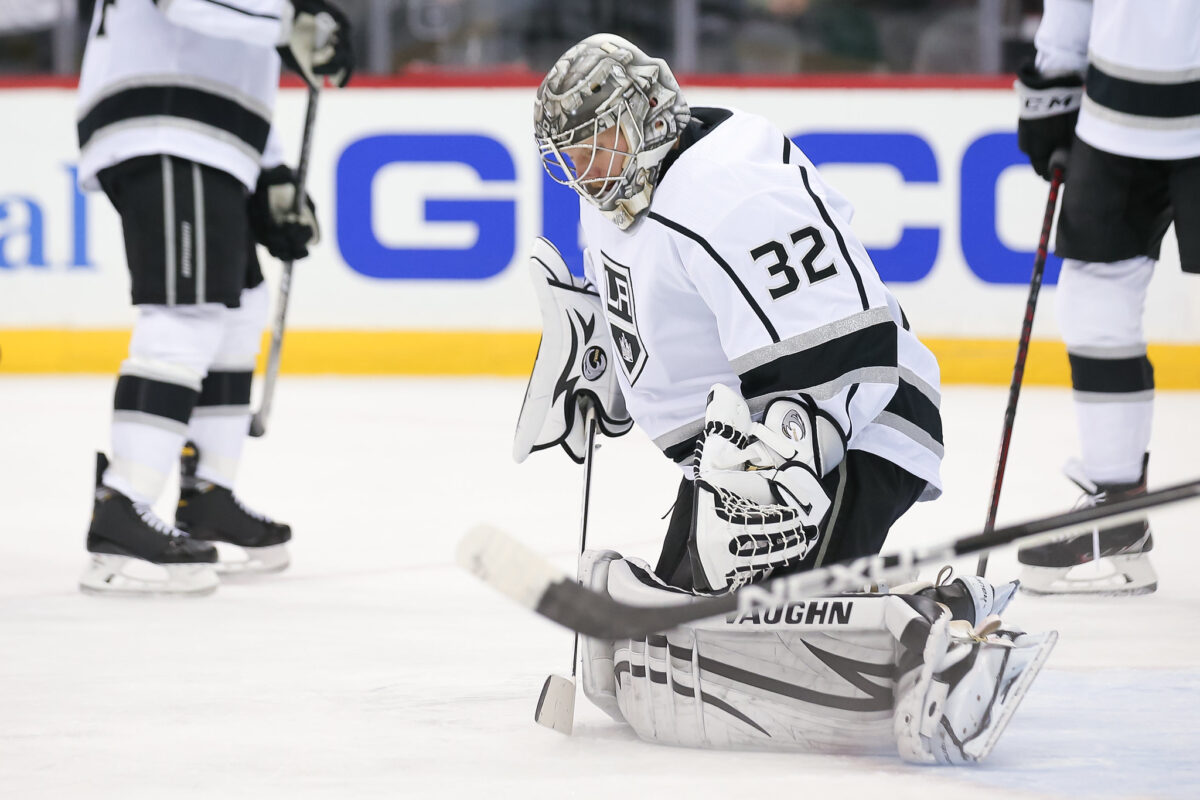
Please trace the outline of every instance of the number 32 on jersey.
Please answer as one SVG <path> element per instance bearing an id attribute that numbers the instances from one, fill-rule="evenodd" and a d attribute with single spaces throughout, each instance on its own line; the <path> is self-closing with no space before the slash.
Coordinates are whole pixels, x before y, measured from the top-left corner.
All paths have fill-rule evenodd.
<path id="1" fill-rule="evenodd" d="M 772 240 L 752 249 L 749 254 L 754 261 L 764 263 L 770 276 L 782 279 L 773 286 L 768 287 L 771 297 L 777 300 L 795 291 L 800 285 L 800 278 L 795 267 L 789 263 L 791 256 L 798 256 L 809 286 L 837 275 L 837 270 L 834 262 L 818 270 L 814 264 L 826 248 L 820 230 L 810 225 L 790 233 L 791 254 L 783 243 Z"/>

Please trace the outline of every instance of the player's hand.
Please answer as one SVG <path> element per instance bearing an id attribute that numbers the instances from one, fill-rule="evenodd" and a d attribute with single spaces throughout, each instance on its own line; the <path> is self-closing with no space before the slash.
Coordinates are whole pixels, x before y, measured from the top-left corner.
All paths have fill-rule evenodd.
<path id="1" fill-rule="evenodd" d="M 355 59 L 351 42 L 350 24 L 344 13 L 326 0 L 292 0 L 295 13 L 291 25 L 278 49 L 283 63 L 290 69 L 299 74 L 314 89 L 321 88 L 326 78 L 334 87 L 343 88 L 349 81 L 355 67 Z"/>
<path id="2" fill-rule="evenodd" d="M 1029 158 L 1034 169 L 1043 178 L 1049 181 L 1051 173 L 1050 164 L 1051 155 L 1057 150 L 1069 150 L 1074 137 L 1074 131 L 1084 90 L 1081 76 L 1073 73 L 1052 77 L 1041 76 L 1030 62 L 1019 70 L 1015 85 L 1021 104 L 1018 128 L 1018 146 Z"/>
<path id="3" fill-rule="evenodd" d="M 272 256 L 281 260 L 294 261 L 308 257 L 310 247 L 318 243 L 320 238 L 314 203 L 307 192 L 299 213 L 294 210 L 296 183 L 296 174 L 289 166 L 281 165 L 261 171 L 255 192 L 248 201 L 251 228 L 256 241 L 266 247 Z"/>

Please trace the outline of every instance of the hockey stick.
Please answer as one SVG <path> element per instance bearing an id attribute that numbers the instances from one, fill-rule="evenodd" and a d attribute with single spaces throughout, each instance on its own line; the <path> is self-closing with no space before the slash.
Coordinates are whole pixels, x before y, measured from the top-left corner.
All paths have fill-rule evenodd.
<path id="1" fill-rule="evenodd" d="M 497 590 L 544 617 L 584 635 L 602 639 L 636 639 L 699 620 L 755 609 L 778 607 L 800 600 L 861 589 L 923 565 L 945 562 L 956 557 L 986 552 L 1018 541 L 1043 542 L 1063 535 L 1089 531 L 1099 519 L 1119 523 L 1142 518 L 1146 509 L 1200 498 L 1200 478 L 1107 505 L 1084 508 L 970 535 L 940 545 L 875 556 L 768 580 L 721 596 L 699 597 L 685 604 L 654 607 L 630 605 L 583 586 L 498 529 L 482 526 L 470 530 L 458 544 L 458 563 Z"/>
<path id="2" fill-rule="evenodd" d="M 994 529 L 1003 480 L 1030 340 L 1033 321 L 1047 257 L 1049 240 L 1059 192 L 1065 177 L 1067 154 L 1066 149 L 1057 149 L 1050 158 L 1051 178 L 1050 187 L 1031 279 L 1025 311 L 1003 424 L 1001 444 L 992 487 L 992 491 L 984 531 L 988 532 Z M 989 555 L 985 552 L 978 558 L 976 575 L 985 576 Z"/>
<path id="3" fill-rule="evenodd" d="M 548 676 L 543 686 L 535 712 L 534 718 L 537 723 L 567 735 L 573 733 L 573 722 L 576 693 L 576 680 L 579 645 L 579 634 L 575 631 L 570 679 L 554 674 Z M 591 480 L 596 431 L 596 411 L 591 401 L 584 397 L 581 402 L 585 415 L 586 445 L 578 554 L 581 559 L 586 546 L 587 526 L 589 514 Z"/>
<path id="4" fill-rule="evenodd" d="M 282 261 L 282 270 L 280 278 L 276 308 L 272 326 L 270 347 L 263 386 L 263 392 L 259 410 L 252 416 L 249 432 L 251 436 L 260 437 L 265 434 L 267 421 L 269 417 L 278 376 L 292 274 L 293 260 Z M 295 192 L 292 211 L 298 216 L 301 212 L 305 199 L 305 189 L 319 94 L 317 89 L 309 87 L 308 91 L 306 116 L 296 177 Z"/>

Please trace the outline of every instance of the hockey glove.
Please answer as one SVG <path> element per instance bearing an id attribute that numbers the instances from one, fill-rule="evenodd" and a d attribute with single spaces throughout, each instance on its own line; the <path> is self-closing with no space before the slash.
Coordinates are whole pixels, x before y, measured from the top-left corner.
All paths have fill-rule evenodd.
<path id="1" fill-rule="evenodd" d="M 288 68 L 297 73 L 314 89 L 321 88 L 326 77 L 334 87 L 343 88 L 349 81 L 356 64 L 351 41 L 350 23 L 342 11 L 325 0 L 292 0 L 294 15 L 290 29 L 285 27 L 284 38 L 278 48 L 281 59 Z"/>
<path id="2" fill-rule="evenodd" d="M 1045 77 L 1038 73 L 1032 63 L 1027 63 L 1018 72 L 1018 78 L 1014 85 L 1021 103 L 1018 127 L 1018 146 L 1028 156 L 1035 171 L 1044 179 L 1050 180 L 1051 172 L 1049 164 L 1051 156 L 1057 149 L 1070 150 L 1084 89 L 1082 79 L 1076 72 L 1053 77 Z"/>
<path id="3" fill-rule="evenodd" d="M 257 242 L 267 247 L 272 256 L 281 260 L 294 261 L 307 257 L 309 247 L 319 243 L 319 230 L 311 197 L 306 194 L 299 215 L 294 210 L 296 174 L 289 166 L 280 165 L 261 171 L 255 192 L 248 201 L 249 217 L 252 231 Z"/>
<path id="4" fill-rule="evenodd" d="M 689 547 L 695 585 L 703 591 L 727 591 L 768 577 L 775 569 L 803 559 L 820 538 L 820 526 L 831 504 L 819 477 L 842 459 L 843 445 L 835 425 L 799 400 L 776 401 L 768 409 L 762 424 L 752 423 L 749 408 L 738 394 L 720 383 L 710 390 L 703 436 L 697 446 L 695 507 Z"/>
<path id="5" fill-rule="evenodd" d="M 582 464 L 586 448 L 585 415 L 580 405 L 585 399 L 593 405 L 600 432 L 612 438 L 626 433 L 632 426 L 612 365 L 610 337 L 598 294 L 594 288 L 571 275 L 560 254 L 550 242 L 540 237 L 535 240 L 530 259 L 530 268 L 543 319 L 543 334 L 517 424 L 513 454 L 518 464 L 534 451 L 561 445 L 573 460 Z"/>

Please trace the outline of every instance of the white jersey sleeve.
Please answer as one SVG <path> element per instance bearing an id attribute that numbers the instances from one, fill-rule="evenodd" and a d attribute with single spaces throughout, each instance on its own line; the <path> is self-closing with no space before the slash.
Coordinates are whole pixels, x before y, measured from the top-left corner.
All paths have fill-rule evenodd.
<path id="1" fill-rule="evenodd" d="M 1035 44 L 1037 51 L 1035 66 L 1044 75 L 1057 75 L 1069 73 L 1085 73 L 1087 66 L 1088 45 L 1093 7 L 1091 0 L 1046 0 L 1042 20 L 1035 36 Z"/>
<path id="2" fill-rule="evenodd" d="M 271 47 L 280 44 L 290 30 L 294 12 L 292 4 L 286 0 L 157 0 L 158 8 L 171 23 L 211 36 L 239 40 L 249 44 Z"/>
<path id="3" fill-rule="evenodd" d="M 284 163 L 285 157 L 283 146 L 276 127 L 273 124 L 269 131 L 261 162 L 261 166 L 265 169 L 269 169 Z"/>

